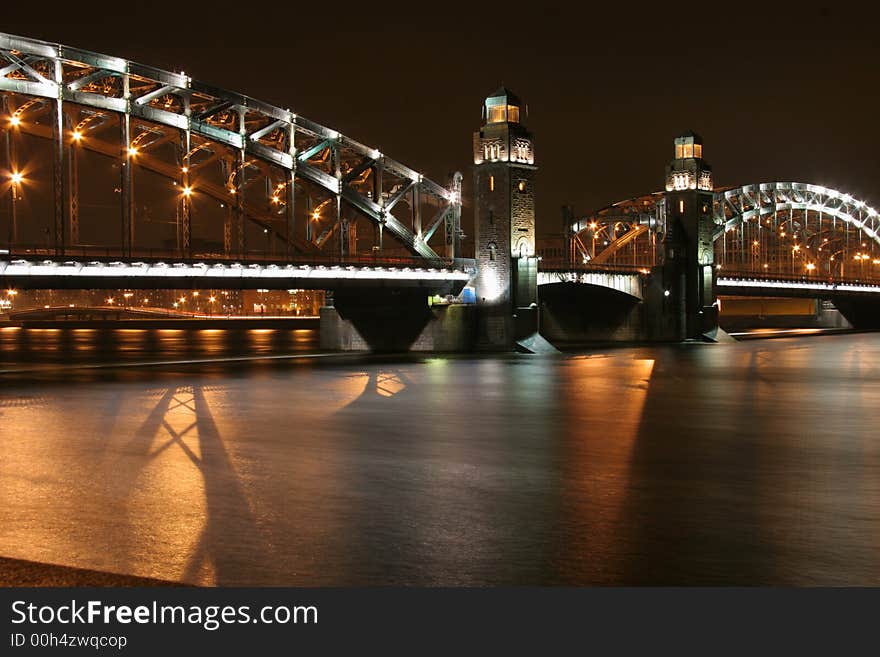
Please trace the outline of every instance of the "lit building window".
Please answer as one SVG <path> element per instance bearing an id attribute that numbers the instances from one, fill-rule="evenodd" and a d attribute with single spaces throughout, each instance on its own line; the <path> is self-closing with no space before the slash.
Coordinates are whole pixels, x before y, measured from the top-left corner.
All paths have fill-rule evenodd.
<path id="1" fill-rule="evenodd" d="M 693 144 L 683 144 L 683 158 L 690 158 L 694 157 L 694 148 Z"/>
<path id="2" fill-rule="evenodd" d="M 521 179 L 518 183 L 517 188 L 519 192 L 525 192 L 526 190 L 526 181 Z"/>
<path id="3" fill-rule="evenodd" d="M 681 144 L 676 144 L 675 147 L 675 158 L 678 159 L 682 159 L 683 155 L 683 148 Z"/>
<path id="4" fill-rule="evenodd" d="M 489 191 L 494 191 L 495 189 L 495 185 L 494 176 L 489 176 Z"/>
<path id="5" fill-rule="evenodd" d="M 509 121 L 519 123 L 519 107 L 511 105 L 496 105 L 488 107 L 488 112 L 487 119 L 488 123 L 497 123 Z"/>
<path id="6" fill-rule="evenodd" d="M 693 147 L 693 151 L 694 155 L 692 155 L 696 158 L 702 158 L 702 145 L 700 144 L 694 144 Z"/>

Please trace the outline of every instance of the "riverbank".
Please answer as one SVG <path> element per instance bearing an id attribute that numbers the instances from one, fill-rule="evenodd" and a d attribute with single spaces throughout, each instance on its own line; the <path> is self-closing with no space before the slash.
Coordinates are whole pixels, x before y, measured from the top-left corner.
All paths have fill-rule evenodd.
<path id="1" fill-rule="evenodd" d="M 0 328 L 10 327 L 17 328 L 82 329 L 104 329 L 108 330 L 123 329 L 267 329 L 318 329 L 320 321 L 318 317 L 224 317 L 174 318 L 157 318 L 78 320 L 36 319 L 0 320 Z"/>

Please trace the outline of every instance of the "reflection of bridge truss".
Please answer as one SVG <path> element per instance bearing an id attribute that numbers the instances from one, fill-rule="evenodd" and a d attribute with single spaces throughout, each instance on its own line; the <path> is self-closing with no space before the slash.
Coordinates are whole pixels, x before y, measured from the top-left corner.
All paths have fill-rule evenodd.
<path id="1" fill-rule="evenodd" d="M 173 255 L 188 257 L 203 255 L 243 258 L 250 254 L 335 254 L 343 257 L 383 251 L 386 231 L 399 249 L 420 257 L 438 258 L 431 240 L 447 258 L 460 257 L 460 175 L 456 174 L 448 190 L 374 149 L 284 109 L 192 80 L 186 76 L 75 48 L 0 34 L 0 88 L 4 145 L 3 215 L 8 223 L 8 242 L 11 250 L 22 250 L 30 242 L 61 254 L 69 245 L 83 248 L 80 168 L 86 154 L 99 154 L 113 163 L 118 205 L 100 248 L 117 247 L 121 256 L 156 244 L 143 244 L 144 205 L 164 189 L 165 205 L 155 205 L 175 231 L 163 243 L 174 243 Z M 54 192 L 44 235 L 25 234 L 29 223 L 18 217 L 29 180 L 44 180 Z M 51 144 L 51 154 L 42 154 L 28 136 Z M 357 234 L 359 222 L 373 230 Z M 219 220 L 209 222 L 206 215 L 220 213 Z M 165 181 L 164 186 L 155 187 L 156 176 Z M 213 240 L 219 247 L 198 247 Z"/>
<path id="2" fill-rule="evenodd" d="M 734 273 L 841 280 L 880 280 L 880 218 L 877 211 L 863 202 L 841 192 L 816 185 L 779 182 L 716 189 L 714 202 L 715 238 L 715 261 L 726 274 Z M 662 255 L 661 245 L 666 223 L 664 194 L 655 193 L 614 204 L 582 219 L 566 221 L 570 228 L 569 256 L 571 265 L 634 267 L 647 267 L 658 263 Z"/>

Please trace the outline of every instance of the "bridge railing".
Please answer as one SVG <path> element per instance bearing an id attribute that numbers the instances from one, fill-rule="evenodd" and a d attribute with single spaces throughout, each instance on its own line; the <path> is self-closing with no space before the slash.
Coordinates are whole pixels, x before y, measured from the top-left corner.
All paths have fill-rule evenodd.
<path id="1" fill-rule="evenodd" d="M 247 254 L 241 257 L 210 251 L 199 252 L 195 251 L 188 257 L 182 257 L 167 250 L 157 249 L 144 249 L 125 252 L 118 248 L 91 246 L 67 247 L 61 255 L 53 249 L 44 247 L 23 245 L 10 249 L 0 249 L 0 259 L 47 260 L 57 261 L 70 260 L 122 261 L 133 262 L 215 263 L 248 265 L 252 264 L 265 265 L 346 266 L 427 269 L 452 269 L 470 272 L 475 271 L 475 260 L 462 258 L 450 259 L 433 259 L 415 256 L 388 255 L 384 254 L 348 255 L 331 254 L 286 256 L 282 254 Z"/>
<path id="2" fill-rule="evenodd" d="M 753 269 L 753 268 L 724 265 L 718 267 L 717 272 L 718 277 L 782 281 L 789 282 L 832 284 L 857 284 L 880 285 L 880 271 L 872 271 L 880 268 L 875 266 L 871 269 L 865 268 L 861 270 L 857 268 L 850 274 L 843 276 L 830 275 L 826 273 L 809 273 L 797 274 L 779 269 L 767 268 Z"/>
<path id="3" fill-rule="evenodd" d="M 563 259 L 548 258 L 541 258 L 539 262 L 539 271 L 562 272 L 599 272 L 622 273 L 636 273 L 646 275 L 650 272 L 650 268 L 643 265 L 633 264 L 567 262 Z"/>

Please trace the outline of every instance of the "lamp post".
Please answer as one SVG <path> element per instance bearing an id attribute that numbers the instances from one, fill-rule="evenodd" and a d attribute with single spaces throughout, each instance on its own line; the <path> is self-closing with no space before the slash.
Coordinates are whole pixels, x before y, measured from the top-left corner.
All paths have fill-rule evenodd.
<path id="1" fill-rule="evenodd" d="M 11 182 L 11 220 L 9 232 L 9 237 L 10 247 L 14 246 L 17 241 L 17 203 L 20 199 L 20 189 L 24 179 L 22 173 L 17 171 L 13 171 L 10 176 Z"/>

